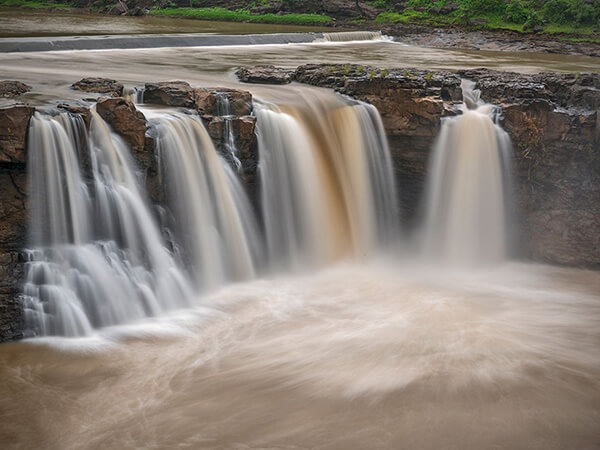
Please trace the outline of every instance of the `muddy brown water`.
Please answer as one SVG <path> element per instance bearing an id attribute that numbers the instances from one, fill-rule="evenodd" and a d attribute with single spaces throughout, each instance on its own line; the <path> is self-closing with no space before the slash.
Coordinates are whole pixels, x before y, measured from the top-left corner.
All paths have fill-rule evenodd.
<path id="1" fill-rule="evenodd" d="M 410 449 L 600 449 L 600 273 L 591 271 L 512 263 L 492 269 L 463 272 L 416 266 L 397 257 L 361 263 L 344 263 L 315 272 L 235 284 L 198 299 L 198 307 L 145 322 L 101 330 L 96 336 L 78 339 L 45 338 L 0 345 L 0 448 L 14 449 Z M 527 72 L 546 70 L 599 71 L 600 61 L 596 58 L 430 49 L 383 41 L 364 43 L 77 51 L 0 54 L 0 78 L 20 79 L 34 87 L 23 99 L 40 105 L 53 100 L 91 96 L 70 90 L 69 85 L 84 76 L 108 76 L 122 81 L 130 87 L 149 81 L 182 79 L 198 86 L 240 86 L 231 73 L 234 66 L 267 63 L 291 67 L 311 62 L 372 64 L 383 67 L 414 67 L 435 70 L 485 66 Z M 294 87 L 245 86 L 261 97 L 291 102 L 303 91 Z"/>

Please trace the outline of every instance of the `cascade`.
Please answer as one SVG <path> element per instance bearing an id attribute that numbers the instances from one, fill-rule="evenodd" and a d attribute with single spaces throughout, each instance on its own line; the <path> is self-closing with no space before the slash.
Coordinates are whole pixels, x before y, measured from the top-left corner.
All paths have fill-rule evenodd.
<path id="1" fill-rule="evenodd" d="M 494 121 L 497 114 L 497 108 L 480 100 L 479 93 L 470 82 L 463 82 L 464 107 L 461 115 L 444 120 L 430 160 L 425 198 L 426 213 L 422 246 L 426 255 L 435 259 L 458 264 L 476 264 L 497 262 L 506 259 L 509 247 L 510 209 L 509 205 L 511 146 L 509 135 Z"/>
<path id="2" fill-rule="evenodd" d="M 236 147 L 232 124 L 232 116 L 230 104 L 228 96 L 224 93 L 216 92 L 217 108 L 217 115 L 223 118 L 225 131 L 224 133 L 225 137 L 224 147 L 228 156 L 232 161 L 237 171 L 239 171 L 242 165 L 241 162 L 237 156 L 237 147 Z"/>
<path id="3" fill-rule="evenodd" d="M 89 334 L 95 328 L 121 323 L 161 313 L 166 310 L 189 305 L 191 293 L 183 271 L 178 267 L 167 249 L 133 170 L 133 162 L 123 141 L 109 130 L 107 124 L 92 110 L 87 146 L 92 181 L 87 185 L 82 175 L 79 157 L 80 148 L 75 136 L 84 134 L 84 125 L 80 119 L 62 113 L 58 118 L 37 114 L 32 119 L 29 132 L 29 168 L 32 223 L 30 237 L 31 259 L 27 264 L 24 291 L 25 320 L 30 333 L 38 335 L 62 335 L 69 336 Z"/>
<path id="4" fill-rule="evenodd" d="M 320 41 L 331 42 L 340 42 L 363 41 L 370 41 L 383 39 L 384 37 L 380 31 L 351 31 L 347 32 L 343 32 L 323 33 L 323 37 Z"/>
<path id="5" fill-rule="evenodd" d="M 157 148 L 161 177 L 167 193 L 167 207 L 172 213 L 173 219 L 169 226 L 174 232 L 176 242 L 185 255 L 195 282 L 200 288 L 211 288 L 228 281 L 252 278 L 256 271 L 256 264 L 261 258 L 261 240 L 255 218 L 246 195 L 239 181 L 229 165 L 217 152 L 206 130 L 198 117 L 181 113 L 175 114 L 160 113 L 150 117 L 157 133 Z"/>
<path id="6" fill-rule="evenodd" d="M 380 117 L 374 106 L 307 90 L 293 102 L 279 105 L 260 101 L 256 103 L 261 225 L 237 174 L 236 151 L 233 130 L 229 126 L 222 154 L 218 152 L 198 114 L 144 108 L 155 144 L 161 202 L 155 215 L 129 149 L 93 109 L 88 131 L 79 114 L 34 115 L 29 129 L 29 172 L 31 199 L 30 249 L 23 295 L 26 322 L 30 335 L 88 336 L 97 328 L 130 322 L 174 309 L 192 306 L 195 295 L 235 281 L 252 279 L 267 269 L 293 269 L 320 266 L 342 258 L 363 258 L 394 241 L 398 231 L 398 202 L 390 156 Z M 220 103 L 220 112 L 231 119 L 224 95 Z"/>
<path id="7" fill-rule="evenodd" d="M 326 98 L 306 94 L 304 104 L 281 108 L 272 104 L 255 104 L 260 161 L 259 165 L 262 190 L 262 209 L 270 261 L 278 267 L 296 267 L 307 264 L 324 264 L 340 257 L 366 255 L 393 239 L 398 230 L 397 197 L 390 156 L 379 114 L 373 106 L 361 103 L 342 101 L 338 98 Z"/>

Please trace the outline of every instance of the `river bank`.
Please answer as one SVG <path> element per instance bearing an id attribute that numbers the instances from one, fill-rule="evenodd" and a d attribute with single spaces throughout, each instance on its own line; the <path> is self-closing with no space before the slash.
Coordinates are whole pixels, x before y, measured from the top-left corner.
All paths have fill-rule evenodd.
<path id="1" fill-rule="evenodd" d="M 332 9 L 330 20 L 312 20 L 290 14 L 278 15 L 276 20 L 269 20 L 269 16 L 258 16 L 253 20 L 231 18 L 221 15 L 197 16 L 193 14 L 181 14 L 183 8 L 164 10 L 148 10 L 136 5 L 116 12 L 108 6 L 104 9 L 41 3 L 24 3 L 22 7 L 4 6 L 0 2 L 0 24 L 4 18 L 7 24 L 0 33 L 0 37 L 73 35 L 151 33 L 214 32 L 210 22 L 232 23 L 231 29 L 244 28 L 246 33 L 277 32 L 288 32 L 362 30 L 380 31 L 404 43 L 435 48 L 446 48 L 514 52 L 549 53 L 571 55 L 600 56 L 600 41 L 598 35 L 580 35 L 569 33 L 549 33 L 523 32 L 506 29 L 485 29 L 479 26 L 442 24 L 437 26 L 411 23 L 392 23 L 376 20 L 376 11 L 372 11 L 366 18 L 358 21 L 344 12 Z M 88 17 L 104 17 L 105 26 L 92 25 L 76 31 L 58 27 L 42 31 L 49 26 L 40 21 L 41 30 L 25 30 L 15 33 L 15 20 L 18 28 L 19 15 L 32 14 L 42 14 L 52 23 L 52 17 L 66 18 L 70 17 L 75 21 Z M 290 21 L 281 20 L 290 15 Z M 120 26 L 121 21 L 126 25 Z"/>

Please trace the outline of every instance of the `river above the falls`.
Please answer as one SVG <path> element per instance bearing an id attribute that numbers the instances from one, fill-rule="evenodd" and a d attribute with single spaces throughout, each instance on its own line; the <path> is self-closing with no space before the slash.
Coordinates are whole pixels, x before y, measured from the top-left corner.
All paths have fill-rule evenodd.
<path id="1" fill-rule="evenodd" d="M 195 86 L 218 86 L 232 87 L 241 86 L 259 95 L 264 88 L 238 82 L 233 73 L 235 67 L 264 64 L 293 68 L 303 64 L 318 63 L 362 64 L 383 68 L 403 67 L 430 70 L 453 70 L 482 67 L 528 73 L 547 71 L 595 72 L 600 71 L 600 58 L 579 56 L 547 54 L 499 52 L 428 48 L 409 45 L 387 39 L 347 42 L 325 42 L 255 45 L 217 45 L 220 38 L 215 36 L 215 46 L 186 47 L 133 48 L 123 49 L 26 52 L 0 53 L 0 79 L 15 79 L 32 85 L 32 91 L 22 96 L 21 100 L 43 105 L 47 101 L 90 97 L 91 95 L 69 89 L 71 84 L 86 76 L 114 78 L 129 87 L 142 85 L 147 82 L 178 80 L 184 80 Z M 278 91 L 285 91 L 286 87 L 279 86 Z M 173 35 L 165 35 L 169 40 Z M 144 41 L 144 36 L 136 38 Z"/>

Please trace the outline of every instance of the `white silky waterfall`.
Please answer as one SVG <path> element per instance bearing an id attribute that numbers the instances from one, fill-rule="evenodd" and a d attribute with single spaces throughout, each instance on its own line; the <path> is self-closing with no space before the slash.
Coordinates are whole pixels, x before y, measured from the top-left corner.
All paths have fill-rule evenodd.
<path id="1" fill-rule="evenodd" d="M 92 110 L 88 143 L 92 182 L 88 185 L 84 182 L 79 165 L 74 129 L 81 133 L 83 124 L 65 113 L 57 118 L 37 114 L 32 120 L 29 135 L 29 156 L 32 222 L 31 233 L 31 260 L 28 264 L 24 294 L 25 317 L 30 332 L 37 335 L 62 335 L 69 336 L 90 334 L 94 328 L 121 323 L 161 313 L 166 310 L 189 305 L 192 292 L 182 270 L 178 267 L 167 249 L 134 173 L 131 158 L 123 141 L 111 132 L 104 121 Z"/>
<path id="2" fill-rule="evenodd" d="M 509 248 L 509 204 L 511 145 L 508 135 L 494 120 L 496 107 L 482 102 L 477 91 L 473 91 L 472 84 L 463 84 L 465 106 L 461 115 L 444 120 L 430 161 L 425 203 L 426 211 L 423 239 L 423 248 L 427 257 L 455 264 L 466 265 L 500 262 L 506 258 Z"/>

